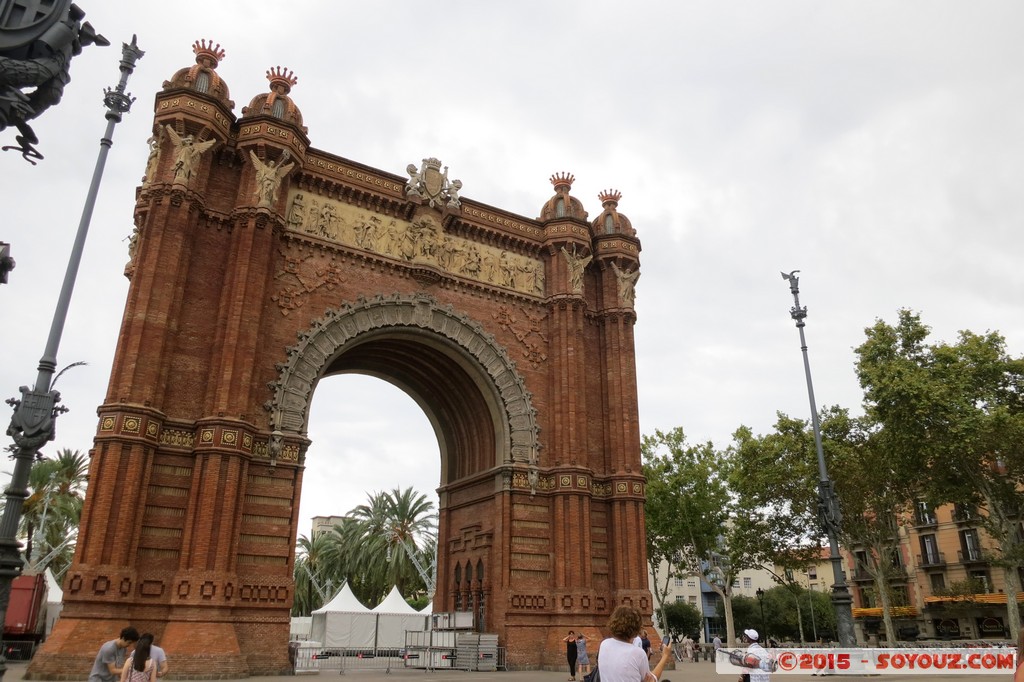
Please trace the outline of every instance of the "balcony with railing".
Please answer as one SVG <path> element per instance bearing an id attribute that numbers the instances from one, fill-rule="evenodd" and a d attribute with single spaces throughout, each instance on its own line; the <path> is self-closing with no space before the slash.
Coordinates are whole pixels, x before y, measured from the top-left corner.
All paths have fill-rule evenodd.
<path id="1" fill-rule="evenodd" d="M 918 566 L 927 569 L 938 569 L 945 568 L 946 564 L 945 553 L 936 551 L 917 555 L 917 562 Z"/>
<path id="2" fill-rule="evenodd" d="M 988 559 L 984 555 L 980 549 L 976 548 L 968 548 L 957 551 L 958 563 L 966 564 L 977 563 L 988 563 Z"/>

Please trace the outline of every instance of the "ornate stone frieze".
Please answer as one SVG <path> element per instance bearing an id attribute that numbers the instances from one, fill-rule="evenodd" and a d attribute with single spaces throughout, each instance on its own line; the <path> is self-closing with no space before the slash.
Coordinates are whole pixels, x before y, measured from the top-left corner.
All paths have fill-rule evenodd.
<path id="1" fill-rule="evenodd" d="M 422 216 L 410 221 L 387 217 L 332 199 L 296 190 L 290 193 L 287 226 L 293 232 L 310 235 L 408 264 L 432 267 L 445 274 L 534 296 L 543 296 L 545 287 L 544 265 L 540 260 L 446 233 L 433 216 Z M 281 294 L 282 299 L 294 299 L 296 294 L 316 286 L 314 274 L 304 269 L 299 261 L 292 274 L 304 273 L 300 287 L 289 281 L 290 294 Z"/>

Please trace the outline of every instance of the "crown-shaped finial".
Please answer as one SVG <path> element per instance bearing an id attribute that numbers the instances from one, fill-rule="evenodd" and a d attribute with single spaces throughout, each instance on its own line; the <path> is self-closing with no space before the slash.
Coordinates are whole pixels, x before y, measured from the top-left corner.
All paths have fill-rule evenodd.
<path id="1" fill-rule="evenodd" d="M 557 192 L 561 187 L 567 190 L 570 189 L 575 179 L 571 173 L 561 172 L 553 174 L 550 178 L 550 180 Z"/>
<path id="2" fill-rule="evenodd" d="M 598 196 L 603 205 L 610 203 L 615 206 L 623 195 L 617 190 L 602 190 Z"/>
<path id="3" fill-rule="evenodd" d="M 272 90 L 276 86 L 283 87 L 285 94 L 289 92 L 292 86 L 294 86 L 298 81 L 291 70 L 277 66 L 266 71 L 266 78 L 270 81 Z"/>
<path id="4" fill-rule="evenodd" d="M 218 64 L 226 55 L 225 51 L 222 49 L 219 43 L 215 44 L 212 40 L 208 41 L 204 39 L 200 39 L 193 43 L 193 50 L 197 59 L 197 63 L 201 63 L 202 58 L 209 58 L 212 62 L 209 68 L 215 68 Z"/>
<path id="5" fill-rule="evenodd" d="M 427 168 L 435 170 L 440 170 L 442 166 L 442 162 L 438 159 L 433 157 L 423 159 L 423 162 Z"/>

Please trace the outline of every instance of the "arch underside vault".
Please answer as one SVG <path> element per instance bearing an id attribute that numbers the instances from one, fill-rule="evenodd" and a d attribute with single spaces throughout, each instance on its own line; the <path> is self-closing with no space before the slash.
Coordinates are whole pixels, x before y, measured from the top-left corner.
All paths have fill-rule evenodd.
<path id="1" fill-rule="evenodd" d="M 317 381 L 326 375 L 355 370 L 383 378 L 406 390 L 427 412 L 444 451 L 477 452 L 493 450 L 493 462 L 478 461 L 472 468 L 478 470 L 513 462 L 537 463 L 539 430 L 531 397 L 508 354 L 477 323 L 424 295 L 367 298 L 329 311 L 299 335 L 299 342 L 287 350 L 287 361 L 279 365 L 279 378 L 270 385 L 275 397 L 264 406 L 270 413 L 271 426 L 286 433 L 305 434 L 310 404 Z M 442 482 L 469 472 L 442 457 Z"/>

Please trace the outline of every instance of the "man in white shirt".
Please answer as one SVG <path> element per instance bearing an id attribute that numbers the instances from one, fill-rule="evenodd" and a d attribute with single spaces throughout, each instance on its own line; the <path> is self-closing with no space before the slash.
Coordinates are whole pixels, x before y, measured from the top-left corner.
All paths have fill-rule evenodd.
<path id="1" fill-rule="evenodd" d="M 750 667 L 750 672 L 741 674 L 738 682 L 770 682 L 770 672 L 772 668 L 771 655 L 758 643 L 759 633 L 753 629 L 747 629 L 743 631 L 742 640 L 747 646 L 744 662 L 748 665 L 754 664 L 758 667 Z"/>

